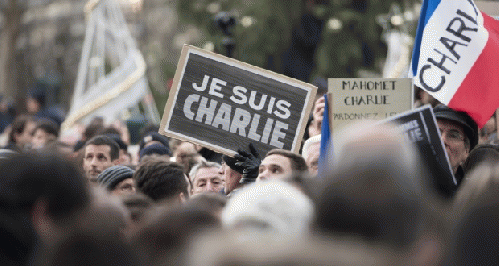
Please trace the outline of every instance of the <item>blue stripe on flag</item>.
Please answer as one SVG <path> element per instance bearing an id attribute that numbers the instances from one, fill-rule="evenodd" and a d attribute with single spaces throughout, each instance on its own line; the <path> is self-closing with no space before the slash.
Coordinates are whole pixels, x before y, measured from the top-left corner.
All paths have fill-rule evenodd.
<path id="1" fill-rule="evenodd" d="M 416 76 L 420 54 L 420 48 L 424 29 L 432 15 L 439 4 L 440 4 L 441 0 L 424 0 L 421 10 L 420 14 L 420 18 L 418 24 L 413 52 L 412 59 L 412 71 L 413 76 Z"/>
<path id="2" fill-rule="evenodd" d="M 329 121 L 329 107 L 328 102 L 327 95 L 324 95 L 325 101 L 325 106 L 321 128 L 321 136 L 320 153 L 318 165 L 318 177 L 325 178 L 328 173 L 328 169 L 329 163 L 331 158 L 329 158 L 328 154 L 331 154 L 333 149 L 329 147 L 332 143 L 330 144 L 331 135 Z"/>

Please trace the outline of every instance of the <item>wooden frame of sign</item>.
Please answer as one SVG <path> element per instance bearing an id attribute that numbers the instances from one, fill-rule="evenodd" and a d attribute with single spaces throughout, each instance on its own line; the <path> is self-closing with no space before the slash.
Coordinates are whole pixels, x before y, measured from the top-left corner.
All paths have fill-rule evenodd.
<path id="1" fill-rule="evenodd" d="M 235 155 L 240 148 L 247 150 L 249 143 L 253 143 L 262 157 L 269 149 L 280 148 L 298 153 L 307 122 L 314 103 L 317 89 L 315 86 L 220 55 L 191 46 L 185 45 L 182 50 L 168 101 L 165 107 L 159 133 L 174 138 L 195 143 L 230 156 Z"/>

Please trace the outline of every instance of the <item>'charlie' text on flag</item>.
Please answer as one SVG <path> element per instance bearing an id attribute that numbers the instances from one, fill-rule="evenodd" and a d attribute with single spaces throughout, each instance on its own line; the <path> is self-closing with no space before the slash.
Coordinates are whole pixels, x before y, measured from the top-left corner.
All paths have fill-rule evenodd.
<path id="1" fill-rule="evenodd" d="M 456 110 L 467 112 L 482 127 L 488 119 L 499 106 L 499 75 L 493 73 L 499 73 L 499 22 L 479 11 L 472 0 L 425 0 L 423 5 L 414 48 L 412 67 L 415 85 L 427 91 L 439 101 Z"/>

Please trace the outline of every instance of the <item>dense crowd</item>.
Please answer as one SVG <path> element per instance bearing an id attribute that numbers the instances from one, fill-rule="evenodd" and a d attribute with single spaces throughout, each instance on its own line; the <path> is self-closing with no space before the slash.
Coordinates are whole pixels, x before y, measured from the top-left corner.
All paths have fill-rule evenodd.
<path id="1" fill-rule="evenodd" d="M 60 122 L 42 113 L 44 103 L 32 96 L 30 114 L 16 116 L 4 131 L 7 143 L 0 153 L 0 242 L 0 265 L 322 265 L 498 265 L 499 258 L 494 247 L 498 237 L 493 228 L 498 220 L 499 152 L 496 143 L 495 117 L 481 130 L 467 115 L 436 104 L 422 92 L 417 104 L 432 104 L 455 181 L 439 182 L 439 170 L 427 163 L 414 146 L 403 138 L 395 126 L 374 124 L 368 121 L 354 124 L 335 134 L 336 145 L 324 168 L 319 172 L 320 132 L 325 104 L 323 98 L 318 98 L 309 121 L 301 155 L 277 148 L 261 155 L 253 146 L 242 147 L 234 157 L 222 155 L 200 146 L 160 135 L 156 124 L 143 126 L 139 144 L 132 145 L 127 127 L 107 124 L 97 116 L 87 125 L 76 143 L 69 143 L 60 137 Z"/>

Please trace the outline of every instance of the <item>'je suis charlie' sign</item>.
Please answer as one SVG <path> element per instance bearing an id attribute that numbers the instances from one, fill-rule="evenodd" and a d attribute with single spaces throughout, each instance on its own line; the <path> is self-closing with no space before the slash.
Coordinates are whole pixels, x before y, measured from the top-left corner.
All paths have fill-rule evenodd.
<path id="1" fill-rule="evenodd" d="M 293 79 L 244 63 L 191 46 L 186 45 L 183 48 L 161 124 L 160 133 L 168 136 L 198 144 L 228 155 L 234 155 L 239 148 L 246 148 L 252 142 L 262 155 L 274 147 L 298 152 L 307 122 L 315 97 L 317 88 L 312 85 Z"/>

